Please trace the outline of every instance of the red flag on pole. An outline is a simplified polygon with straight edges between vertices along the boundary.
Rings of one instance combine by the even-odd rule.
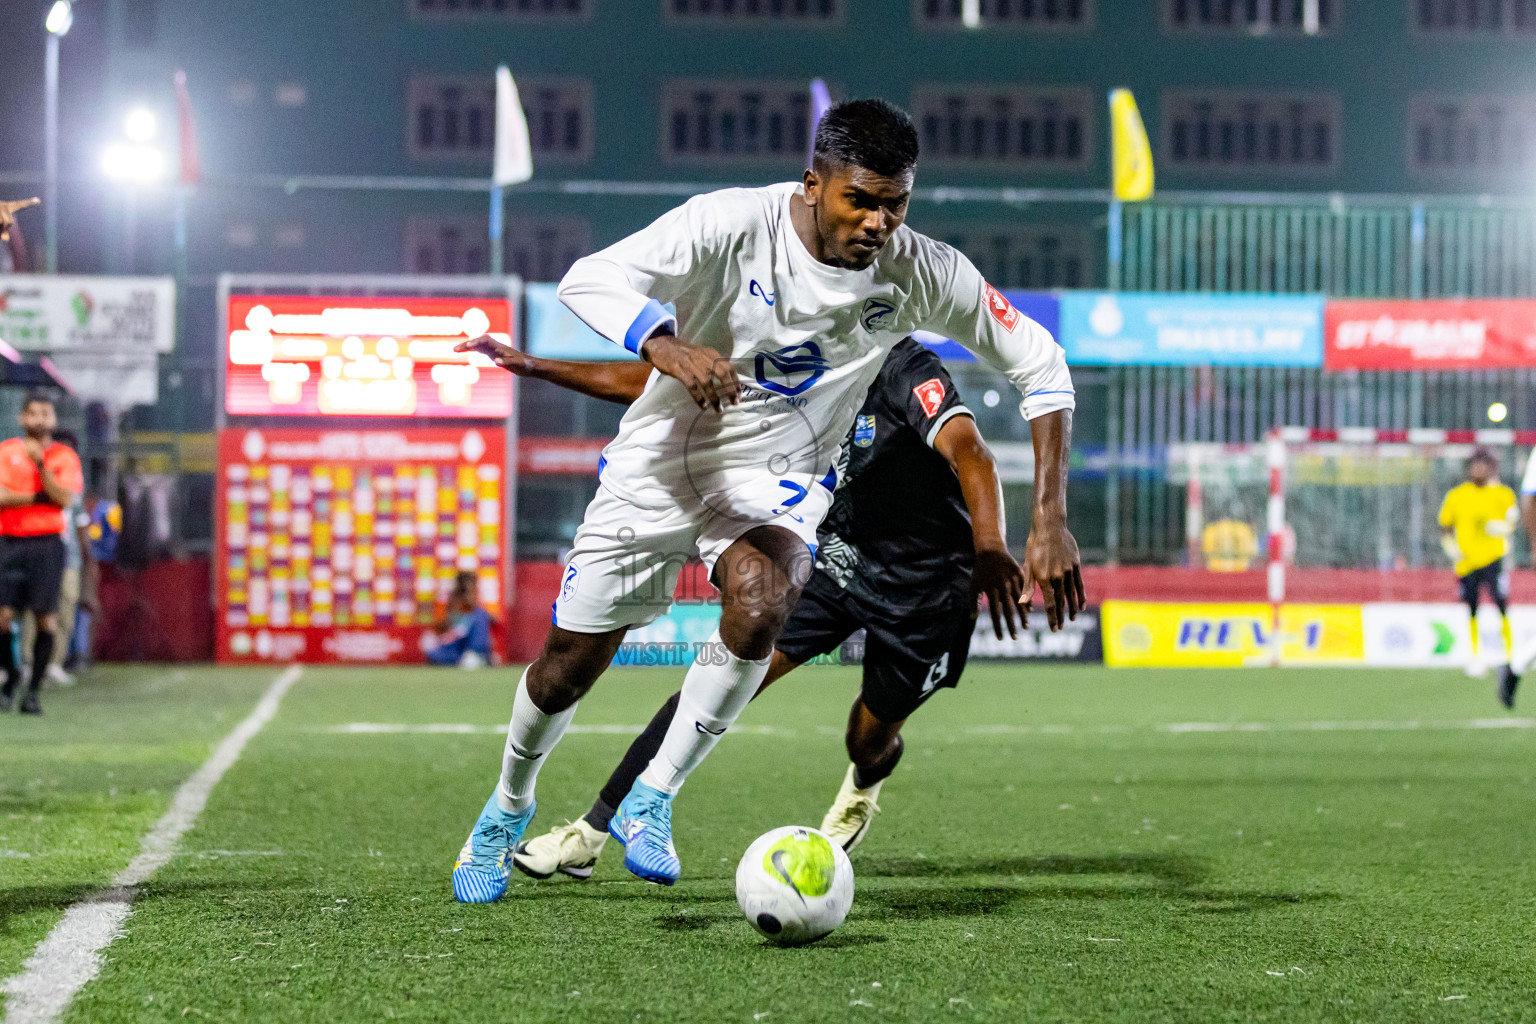
[[[200,178],[200,168],[195,125],[189,92],[186,85],[186,74],[178,69],[174,76],[180,135],[180,183],[184,185],[196,185]]]

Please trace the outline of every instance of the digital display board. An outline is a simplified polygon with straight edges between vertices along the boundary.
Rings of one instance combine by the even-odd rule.
[[[479,604],[494,617],[502,616],[505,587],[505,437],[500,432],[459,428],[261,430],[237,428],[219,432],[215,568],[218,661],[227,662],[421,662],[421,634],[432,626],[459,572],[475,573]]]
[[[488,333],[511,345],[512,308],[509,300],[490,298],[370,298],[255,295],[239,295],[229,298],[227,314],[225,410],[232,415],[506,418],[512,413],[512,379],[483,356],[452,351],[459,342]]]

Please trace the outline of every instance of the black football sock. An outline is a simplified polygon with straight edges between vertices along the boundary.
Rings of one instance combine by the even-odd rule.
[[[13,634],[11,629],[0,630],[0,672],[3,672],[3,693],[8,696],[14,695],[20,680],[19,672],[15,662],[15,650],[13,642]]]
[[[49,667],[55,646],[55,632],[38,629],[36,633],[33,650],[29,691],[35,694],[40,688]]]
[[[900,760],[904,749],[903,739],[898,735],[891,751],[888,755],[873,765],[867,767],[855,765],[853,777],[855,788],[866,789],[882,781],[892,773]]]
[[[634,783],[657,753],[677,711],[680,693],[675,693],[670,697],[626,751],[620,764],[607,781],[594,805],[585,816],[585,820],[595,829],[606,833],[610,821],[618,806],[631,789]]]

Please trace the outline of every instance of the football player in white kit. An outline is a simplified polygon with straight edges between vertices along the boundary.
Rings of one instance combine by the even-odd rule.
[[[1509,661],[1502,670],[1498,696],[1505,707],[1512,708],[1520,678],[1536,664],[1536,633],[1525,637],[1513,645]],[[1520,489],[1519,514],[1524,519],[1530,550],[1536,556],[1536,448],[1529,455]]]
[[[909,116],[881,100],[837,104],[819,122],[812,163],[800,182],[699,195],[641,231],[575,264],[558,287],[561,300],[597,332],[637,353],[656,370],[603,454],[599,489],[575,538],[542,652],[518,683],[499,780],[454,865],[453,892],[463,902],[493,902],[506,891],[512,853],[534,813],[535,775],[574,715],[577,702],[607,667],[629,628],[654,621],[669,608],[681,565],[697,552],[721,593],[721,623],[685,676],[679,706],[661,748],[615,813],[609,830],[626,848],[625,867],[646,880],[672,885],[681,870],[671,839],[671,800],[762,684],[778,636],[811,570],[817,526],[830,501],[830,465],[889,349],[917,329],[953,337],[1007,376],[1022,394],[1021,412],[1045,439],[1050,501],[1037,500],[1026,567],[1056,614],[1074,616],[1084,600],[1063,501],[1074,390],[1062,350],[1044,329],[1015,310],[960,253],[904,226],[919,144]]]

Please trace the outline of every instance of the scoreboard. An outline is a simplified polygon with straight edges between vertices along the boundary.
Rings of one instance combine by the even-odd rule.
[[[225,346],[225,411],[231,415],[315,417],[355,416],[503,419],[511,414],[512,379],[483,356],[452,351],[459,342],[487,333],[510,345],[513,308],[505,298],[371,297],[236,295],[228,298]]]
[[[480,605],[496,617],[503,616],[506,574],[506,451],[504,434],[488,428],[320,429],[226,429],[220,433],[216,503],[215,591],[217,595],[217,659],[222,662],[421,662],[420,640],[460,572],[474,573]]]

